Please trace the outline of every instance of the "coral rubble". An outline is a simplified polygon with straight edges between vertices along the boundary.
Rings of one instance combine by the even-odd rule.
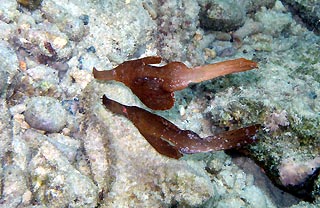
[[[308,1],[306,8],[303,0],[291,1],[299,4],[286,6],[281,3],[290,1],[268,0],[259,1],[249,0],[238,1],[204,0],[193,1],[187,0],[174,1],[166,0],[87,1],[71,0],[1,1],[0,13],[0,207],[220,207],[233,206],[270,208],[275,207],[320,207],[319,150],[320,103],[319,36],[314,32],[320,24],[312,19],[317,16],[318,1]],[[238,129],[257,123],[265,125],[256,137],[260,139],[242,152],[260,165],[259,171],[282,189],[281,200],[273,194],[277,188],[266,181],[261,187],[261,177],[251,170],[246,170],[235,162],[235,153],[218,151],[185,155],[178,160],[163,156],[155,150],[128,119],[106,110],[101,101],[102,95],[128,106],[145,107],[126,86],[117,82],[100,83],[92,75],[92,68],[111,69],[124,62],[152,56],[162,56],[165,64],[174,61],[184,63],[187,68],[243,58],[259,63],[259,69],[221,77],[196,84],[191,83],[183,90],[174,92],[175,103],[170,110],[155,113],[181,129],[190,129],[202,138]],[[213,27],[202,27],[204,18]],[[218,19],[219,7],[222,17]],[[231,7],[227,2],[240,7]],[[233,20],[227,17],[240,17]]]

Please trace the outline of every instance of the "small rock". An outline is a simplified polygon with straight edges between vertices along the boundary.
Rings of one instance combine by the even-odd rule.
[[[292,22],[292,17],[290,13],[284,13],[278,12],[274,10],[268,10],[262,7],[261,11],[257,12],[255,15],[255,20],[263,25],[264,29],[264,34],[271,35],[275,37],[279,36],[282,32],[286,30],[286,28],[289,28]]]
[[[229,188],[233,188],[234,186],[234,185],[236,178],[236,173],[232,172],[234,171],[226,170],[224,170],[219,173],[218,177],[223,183],[223,184]]]
[[[205,56],[209,58],[213,58],[212,59],[216,57],[217,55],[216,51],[214,49],[206,48],[205,47],[204,52]]]
[[[214,207],[219,208],[226,208],[224,207],[232,208],[245,207],[245,205],[246,205],[244,201],[239,198],[234,197],[230,197],[219,201]]]
[[[36,129],[43,130],[49,132],[57,132],[61,131],[66,124],[67,119],[66,118],[66,112],[58,100],[55,99],[50,97],[33,97],[29,102],[27,106],[27,108],[24,114],[26,122],[32,127]]]
[[[24,193],[28,192],[27,181],[26,177],[22,170],[17,166],[13,165],[7,165],[4,169],[2,175],[3,184],[1,184],[3,189],[1,195],[2,193],[1,199],[2,197],[1,207],[18,207],[20,204],[22,200]]]
[[[38,66],[31,68],[27,70],[27,74],[31,77],[32,77],[35,82],[38,81],[40,82],[38,83],[46,83],[51,86],[58,85],[59,82],[58,75],[57,71],[50,67],[43,65],[38,65]]]
[[[37,153],[31,160],[29,164],[31,182],[32,190],[34,190],[34,199],[46,207],[96,207],[98,197],[97,188],[90,178],[82,174],[71,165],[67,158],[53,145],[49,141],[44,141],[39,148]]]
[[[73,18],[75,19],[70,19],[69,21],[65,22],[65,25],[61,26],[62,31],[67,35],[70,40],[74,41],[78,41],[82,40],[82,39],[87,33],[87,31],[85,25],[82,20]]]
[[[52,134],[48,135],[47,140],[57,148],[70,162],[74,162],[75,159],[77,154],[80,147],[80,143],[79,140],[74,139],[68,136],[63,136],[65,135],[54,133],[56,134]]]
[[[86,49],[88,53],[89,52],[96,53],[96,50],[94,46],[90,46],[90,47]]]
[[[223,57],[230,56],[234,55],[234,54],[236,51],[233,47],[231,42],[227,41],[215,41],[211,43],[209,47],[212,49],[210,50],[214,50],[217,56]]]
[[[8,42],[1,40],[0,43],[0,49],[1,47],[0,54],[0,71],[2,71],[8,74],[9,81],[10,83],[10,79],[18,72],[17,69],[19,68],[18,59],[14,50],[10,45]],[[1,81],[3,81],[2,79]]]
[[[262,7],[271,8],[273,7],[276,1],[277,0],[262,0],[258,1],[254,0],[246,0],[243,2],[246,8],[247,13],[253,13],[257,11]]]
[[[222,1],[216,1],[203,3],[200,14],[200,22],[202,27],[210,29],[217,31],[224,31],[226,32],[238,29],[239,27],[243,25],[245,18],[245,14],[246,14],[244,5],[239,3],[239,2],[234,0]]]
[[[73,16],[66,8],[62,6],[58,3],[54,1],[44,1],[42,5],[41,10],[44,14],[48,20],[50,22],[56,24],[60,31],[67,35],[69,40],[75,41],[79,41],[88,33],[86,25],[89,23],[89,16],[83,15],[79,17]]]
[[[318,34],[320,33],[320,20],[319,22],[320,16],[320,6],[319,1],[313,0],[315,1],[311,1],[291,0],[285,0],[281,2],[283,2],[290,7],[290,8],[294,15],[298,15],[304,23],[305,23],[309,30],[314,31]]]
[[[0,71],[0,96],[1,98],[4,93],[5,95],[8,85],[8,81],[7,83],[8,78],[8,74],[4,71]]]
[[[3,21],[8,24],[12,23],[21,13],[17,10],[17,2],[15,1],[1,1],[1,6],[0,11],[1,17],[1,21]]]
[[[4,155],[8,153],[6,152],[9,152],[11,148],[12,136],[13,132],[12,131],[12,127],[11,116],[8,109],[6,100],[4,99],[0,99],[0,158],[3,158],[1,159],[3,162]],[[3,178],[2,171],[3,171],[1,165],[0,168],[0,173],[2,176]],[[3,182],[0,182],[0,184],[2,187],[1,183]]]
[[[33,10],[37,9],[40,5],[42,1],[43,0],[17,0],[18,3],[27,8],[31,10]]]
[[[78,19],[82,20],[82,21],[84,25],[88,25],[89,23],[89,16],[85,14],[82,15],[78,17],[80,18]]]
[[[1,30],[0,36],[1,40],[8,40],[10,36],[11,37],[12,37],[14,33],[16,26],[13,24],[9,24],[5,22],[3,21],[5,20],[1,21],[0,22],[0,32]],[[0,12],[1,14],[1,10]]]
[[[265,208],[270,207],[266,197],[265,197],[263,193],[260,189],[255,186],[246,186],[248,187],[244,187],[243,190],[240,195],[241,196],[240,198],[242,199],[250,205],[252,205],[249,207],[256,207]]]
[[[280,179],[281,183],[285,186],[289,186],[289,185],[293,186],[297,186],[305,182],[310,177],[319,169],[320,165],[320,156],[316,157],[316,158],[309,160],[298,161],[293,159],[294,158],[289,158],[282,161],[279,170]]]

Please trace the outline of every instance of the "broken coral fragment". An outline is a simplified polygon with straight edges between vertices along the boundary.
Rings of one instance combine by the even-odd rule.
[[[229,149],[252,143],[255,141],[255,135],[260,126],[261,125],[256,125],[221,133],[217,135],[202,138],[195,133],[189,130],[182,130],[169,121],[161,117],[143,109],[133,106],[126,106],[107,98],[104,94],[103,99],[104,106],[114,113],[122,115],[128,118],[145,138],[159,153],[169,157],[178,159],[184,155],[182,154],[189,154],[222,150]]]
[[[159,64],[161,61],[161,57],[152,56],[135,60],[127,61],[121,64],[112,70],[100,71],[93,67],[93,74],[96,79],[101,80],[115,80],[123,83],[132,90],[134,94],[138,96],[143,103],[148,107],[155,110],[163,110],[170,109],[174,104],[174,92],[186,88],[191,83],[197,83],[215,78],[221,76],[233,73],[249,70],[257,67],[257,63],[252,61],[241,58],[238,59],[225,61],[213,64],[189,68],[184,64],[180,62],[172,62],[163,66],[154,66],[149,64]]]

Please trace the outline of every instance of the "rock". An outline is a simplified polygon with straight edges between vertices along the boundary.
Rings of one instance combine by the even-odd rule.
[[[63,92],[59,83],[59,72],[50,67],[43,65],[38,65],[29,69],[25,72],[19,73],[13,79],[8,88],[7,96],[6,96],[9,101],[9,105],[19,104],[24,101],[26,97],[30,97],[45,96],[58,98]]]
[[[2,81],[0,82],[7,81],[9,84],[11,79],[18,71],[16,70],[19,68],[18,59],[15,52],[8,42],[1,40],[0,41],[0,72],[5,75],[1,75],[1,78],[8,78],[4,80],[0,80]],[[0,84],[4,86],[6,85],[4,84]]]
[[[59,133],[54,133],[46,135],[39,133],[39,131],[32,129],[28,129],[23,133],[22,138],[24,142],[25,140],[27,145],[31,150],[36,151],[39,149],[43,142],[48,141],[67,158],[70,163],[74,163],[76,157],[79,152],[80,145],[80,141],[64,135]]]
[[[33,78],[34,82],[39,82],[39,85],[43,85],[52,86],[58,85],[59,81],[58,76],[58,72],[52,68],[44,65],[38,65],[38,66],[28,69],[27,72],[28,75]]]
[[[216,52],[217,56],[223,57],[235,55],[236,51],[233,47],[231,42],[227,41],[217,41],[219,40],[215,41],[210,44],[210,48],[211,48]]]
[[[80,141],[72,138],[68,136],[65,136],[61,134],[53,133],[55,134],[52,134],[48,135],[47,140],[52,144],[67,158],[70,163],[72,163],[74,162],[80,147]]]
[[[97,188],[94,184],[88,177],[83,175],[71,165],[66,157],[50,143],[48,141],[44,141],[40,147],[37,154],[32,159],[29,164],[30,174],[32,180],[31,185],[34,192],[34,199],[47,207],[96,207],[97,203]]]
[[[14,31],[16,27],[15,25],[11,24],[7,24],[6,22],[0,21],[0,28],[1,32],[0,36],[1,40],[7,40],[9,36],[10,38],[14,32]]]
[[[10,117],[8,110],[7,104],[5,100],[0,98],[0,139],[0,155],[1,159],[3,155],[9,148],[9,144],[11,140],[12,128],[11,124],[9,121],[11,120]]]
[[[226,198],[222,200],[221,200],[213,207],[220,208],[226,208],[224,207],[232,208],[245,207],[245,205],[246,205],[244,201],[239,198],[235,197],[229,197],[231,198]]]
[[[243,26],[241,27],[236,31],[232,34],[233,39],[236,44],[240,44],[238,46],[239,48],[242,44],[244,38],[250,35],[259,33],[263,31],[263,25],[260,23],[254,22],[251,18],[247,19]]]
[[[316,201],[320,202],[320,172],[315,180],[314,189],[312,193],[312,195],[315,200]]]
[[[258,207],[263,208],[274,207],[269,205],[267,199],[267,198],[261,190],[255,186],[248,186],[244,187],[242,192],[240,194],[240,198],[247,202],[250,206],[248,207]]]
[[[285,13],[279,12],[275,10],[268,10],[264,8],[262,10],[256,13],[255,18],[258,22],[262,23],[262,24],[264,28],[264,34],[273,35],[271,36],[276,37],[280,35],[285,29],[289,28],[291,23],[292,23],[292,18],[290,13]]]
[[[271,54],[277,56],[279,62],[259,61],[259,64],[265,65],[264,70],[258,70],[247,77],[240,75],[238,79],[230,78],[225,79],[225,83],[236,88],[236,90],[222,86],[220,82],[209,85],[210,89],[217,90],[214,94],[214,101],[209,101],[208,109],[211,117],[216,126],[214,130],[218,131],[219,127],[241,122],[247,123],[249,120],[260,123],[264,123],[269,131],[260,136],[260,141],[250,149],[252,157],[259,161],[264,170],[274,183],[298,197],[311,199],[312,192],[316,193],[314,181],[308,179],[316,176],[319,165],[318,160],[313,161],[319,154],[319,126],[320,122],[319,111],[319,82],[320,78],[318,62],[319,49],[311,46],[320,41],[318,37],[306,30],[300,30],[300,38],[293,35],[285,36],[293,30],[299,30],[300,26],[293,22],[289,13],[273,9],[264,9],[256,14],[267,29],[261,33],[269,35],[267,41],[272,50]],[[243,85],[247,87],[249,82],[254,83],[255,88],[263,89],[261,94],[257,97],[257,91],[252,91],[248,88],[241,93]],[[282,197],[283,203],[292,203]],[[254,76],[255,72],[259,73],[259,80]],[[258,34],[252,37],[255,43]],[[292,89],[298,89],[299,93],[292,91]],[[284,159],[291,158],[293,162]],[[246,83],[240,84],[244,79]],[[266,57],[261,53],[261,58]],[[287,52],[281,55],[281,51]],[[259,99],[265,96],[267,99]]]
[[[283,0],[284,3],[287,4],[294,14],[300,17],[304,23],[305,23],[309,30],[314,31],[315,31],[320,34],[320,6],[319,1],[315,0],[312,1],[308,0]]]
[[[275,4],[276,0],[262,0],[258,1],[254,0],[243,0],[244,5],[245,3],[246,10],[248,13],[255,12],[261,8],[261,7],[265,7],[270,8]]]
[[[84,23],[81,19],[79,19],[75,18],[65,23],[64,28],[61,28],[63,32],[67,35],[70,40],[75,41],[80,41],[87,33],[86,27]]]
[[[187,60],[191,62],[196,60],[198,61],[204,58],[200,56],[194,59],[195,52],[194,47],[195,47],[192,40],[196,34],[196,31],[198,27],[198,16],[200,8],[197,2],[193,1],[184,0],[179,2],[177,1],[158,1],[158,5],[156,6],[156,10],[158,17],[156,20],[158,25],[156,33],[157,35],[156,40],[156,46],[159,52],[157,52],[163,59],[179,61]],[[175,35],[167,35],[172,34],[173,30]]]
[[[29,10],[33,10],[37,9],[40,5],[42,1],[43,0],[17,0],[18,3],[25,7],[31,9]]]
[[[1,70],[0,73],[0,96],[1,98],[4,93],[5,95],[7,90],[8,84],[8,74],[4,71]]]
[[[301,161],[298,161],[294,158],[283,159],[279,168],[280,182],[285,186],[297,186],[302,184],[315,173],[320,167],[320,156],[319,156],[311,160],[309,160],[305,159]]]
[[[17,47],[21,47],[28,50],[31,54],[27,57],[32,57],[36,61],[44,65],[48,64],[50,65],[54,62],[61,60],[65,60],[69,59],[72,55],[73,48],[73,43],[69,39],[67,34],[60,31],[61,30],[58,26],[53,23],[47,21],[39,24],[34,24],[26,19],[25,18],[25,22],[19,20],[19,29],[22,33],[15,33],[12,38],[15,46]]]
[[[0,16],[1,17],[0,19],[6,23],[12,23],[17,16],[19,16],[20,12],[17,9],[17,2],[15,1],[3,1],[2,3],[1,1]]]
[[[240,1],[236,0],[229,0],[225,1],[221,0],[200,0],[199,2],[201,6],[200,19],[200,23],[202,27],[208,29],[212,30],[229,32],[237,29],[244,24],[245,19],[247,13],[253,13],[257,11],[262,7],[271,8],[274,4],[276,0],[265,0],[261,1],[249,0],[244,0]]]
[[[17,166],[11,165],[7,165],[4,169],[2,177],[3,182],[2,191],[2,195],[1,206],[6,207],[18,207],[19,205],[24,206],[20,203],[23,201],[23,197],[24,193],[28,192],[27,180],[23,171]]]
[[[15,52],[9,44],[8,42],[1,40],[0,41],[0,98],[1,96],[6,94],[7,88],[10,83],[11,78],[19,71],[17,71],[18,65],[18,59]]]
[[[224,31],[226,32],[238,29],[238,28],[244,24],[245,18],[246,13],[244,5],[239,3],[239,1],[233,0],[221,1],[223,0],[217,0],[213,1],[207,1],[202,7],[200,13],[200,23],[203,28],[219,31]]]
[[[62,32],[66,34],[70,40],[75,41],[80,41],[87,33],[86,29],[88,29],[85,25],[85,24],[80,18],[80,16],[75,16],[72,14],[70,14],[68,10],[57,3],[53,1],[44,1],[42,5],[41,11],[45,14],[49,21],[56,24]]]
[[[32,127],[36,129],[42,130],[53,133],[53,132],[57,132],[61,131],[66,124],[67,119],[66,116],[67,113],[58,100],[50,97],[44,97],[38,96],[40,97],[35,97],[30,100],[27,106],[27,108],[24,114],[26,122]]]

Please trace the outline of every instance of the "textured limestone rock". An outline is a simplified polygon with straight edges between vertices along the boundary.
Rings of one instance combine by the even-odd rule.
[[[30,126],[36,129],[43,130],[49,132],[58,132],[62,130],[62,129],[66,124],[67,119],[66,118],[67,111],[64,109],[59,101],[53,98],[49,97],[33,97],[29,102],[27,106],[27,108],[24,114],[27,122]]]
[[[3,89],[1,90],[5,90],[6,85],[10,83],[12,78],[18,71],[18,60],[16,54],[14,50],[9,44],[7,41],[1,40],[0,43],[1,50],[0,51],[0,70],[2,78],[0,82],[4,82],[1,85]]]
[[[200,13],[200,22],[202,27],[217,31],[224,31],[226,32],[238,29],[241,25],[242,26],[245,20],[246,11],[244,5],[237,1],[233,0],[223,1],[217,0],[215,1],[208,1],[203,3],[202,9]]]
[[[320,5],[319,1],[315,0],[285,0],[283,1],[293,12],[293,13],[300,17],[302,20],[307,26],[311,31],[316,31],[318,34],[320,31]]]
[[[31,184],[35,199],[42,204],[52,207],[58,207],[69,206],[73,207],[82,206],[86,206],[93,207],[97,205],[97,188],[92,181],[88,177],[83,175],[70,164],[67,158],[63,155],[51,144],[47,141],[44,141],[41,145],[37,153],[31,160],[29,164],[30,173],[32,179]]]
[[[31,200],[31,198],[27,196],[30,195],[30,191],[28,190],[27,181],[25,177],[25,172],[21,170],[18,166],[13,165],[9,165],[4,168],[4,169],[2,177],[4,182],[2,188],[3,186],[2,195],[2,205],[5,207],[18,207],[19,205],[23,206],[29,204]]]

